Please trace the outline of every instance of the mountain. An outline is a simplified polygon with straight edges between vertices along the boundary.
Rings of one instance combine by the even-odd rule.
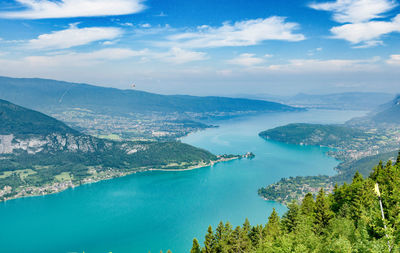
[[[56,110],[68,108],[83,108],[102,113],[122,114],[152,112],[172,113],[176,112],[180,113],[189,112],[195,113],[214,112],[226,112],[249,111],[253,112],[276,111],[294,111],[299,109],[277,103],[259,100],[219,97],[201,97],[182,95],[161,95],[135,90],[123,90],[112,88],[107,88],[85,84],[71,83],[46,79],[30,78],[18,78],[0,77],[0,98],[4,99],[23,106],[44,112],[50,113]]]
[[[307,94],[301,93],[296,95],[285,101],[287,103],[293,105],[299,105],[307,107],[319,108],[334,109],[366,110],[372,110],[394,98],[392,94],[376,92],[347,92],[345,93],[339,93],[316,95]]]
[[[178,170],[206,166],[216,162],[228,160],[226,155],[218,157],[205,150],[201,149],[179,142],[120,141],[106,140],[83,134],[67,126],[63,123],[42,113],[21,107],[4,100],[0,100],[0,200],[35,195],[39,195],[58,192],[67,188],[142,171],[157,169],[168,170]],[[228,159],[238,158],[241,156],[233,156]]]
[[[366,127],[364,126],[381,127],[385,128],[400,127],[400,94],[391,101],[380,106],[375,110],[369,114],[367,116],[353,119],[345,124]]]
[[[247,95],[241,96],[244,97],[254,99],[259,99],[272,101],[298,107],[325,109],[354,110],[373,110],[393,99],[394,95],[392,94],[377,92],[345,92],[343,93],[321,94],[312,94],[300,93],[294,96],[279,96],[267,94]]]
[[[12,134],[16,135],[33,134],[45,135],[55,133],[65,134],[67,133],[74,134],[78,134],[77,131],[69,127],[65,124],[53,118],[39,112],[24,108],[20,106],[16,105],[4,100],[0,99],[0,120],[1,118],[0,133],[2,135]]]
[[[376,114],[372,116],[372,121],[377,122],[400,124],[400,95],[393,100],[380,108],[381,110],[376,113]]]
[[[47,114],[86,134],[103,138],[130,140],[175,140],[192,132],[211,127],[210,121],[257,113],[268,112],[298,111],[305,110],[281,104],[267,101],[222,97],[201,97],[181,95],[162,95],[136,90],[123,90],[90,85],[35,78],[18,78],[0,77],[0,98]]]

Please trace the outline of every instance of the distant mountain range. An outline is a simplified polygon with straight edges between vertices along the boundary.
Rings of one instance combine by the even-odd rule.
[[[400,124],[400,94],[392,100],[380,106],[375,110],[366,116],[364,117],[357,118],[350,120],[347,124],[351,126],[360,126],[362,127],[367,126],[371,127],[372,126],[389,128],[392,127],[398,127]]]
[[[365,110],[373,110],[393,99],[394,94],[383,93],[379,92],[344,92],[346,93],[317,94],[319,95],[300,93],[294,96],[276,96],[268,94],[250,95],[245,95],[244,97],[255,99],[263,99],[276,102],[283,103],[288,105],[297,106],[308,108],[328,109]]]
[[[144,113],[148,112],[179,113],[191,112],[193,113],[216,112],[258,112],[281,111],[294,111],[299,109],[293,107],[273,102],[238,98],[216,97],[201,97],[182,95],[161,95],[135,90],[123,90],[112,88],[107,88],[85,84],[71,83],[46,79],[28,78],[18,78],[0,77],[0,98],[33,109],[48,113],[58,109],[73,108],[82,108],[101,113],[123,114],[139,112]]]
[[[375,122],[382,122],[392,124],[390,123],[400,124],[400,96],[399,94],[396,98],[388,103],[384,104],[377,113],[372,116],[372,120]]]

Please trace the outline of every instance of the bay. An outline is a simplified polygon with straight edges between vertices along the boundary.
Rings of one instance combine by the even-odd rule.
[[[118,253],[158,252],[170,249],[175,253],[189,252],[194,236],[202,241],[208,225],[216,226],[219,221],[229,221],[234,225],[241,225],[246,217],[254,224],[263,224],[274,207],[282,215],[287,208],[278,203],[261,199],[257,194],[257,189],[274,182],[283,177],[302,175],[335,174],[333,169],[339,162],[325,155],[326,148],[298,146],[263,140],[257,135],[260,131],[293,122],[326,123],[341,123],[353,117],[362,115],[366,112],[354,111],[311,110],[306,112],[294,113],[275,113],[239,118],[217,122],[220,127],[193,133],[181,140],[186,143],[209,150],[216,154],[243,154],[251,151],[257,156],[251,160],[245,159],[232,161],[197,170],[177,172],[162,172],[158,171],[139,173],[125,177],[83,186],[67,190],[58,194],[20,199],[0,203],[0,252],[30,252],[51,253],[55,252]]]

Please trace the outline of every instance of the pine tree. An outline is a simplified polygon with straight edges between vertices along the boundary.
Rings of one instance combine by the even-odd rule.
[[[317,196],[315,204],[315,227],[317,232],[322,232],[322,229],[326,227],[329,223],[329,222],[332,217],[332,211],[330,210],[330,206],[328,200],[326,196],[323,188],[321,188]]]
[[[213,248],[215,244],[215,240],[211,225],[208,228],[208,232],[206,236],[205,235],[205,239],[204,246],[205,246],[203,251],[206,253],[211,253],[213,252]]]
[[[215,243],[214,247],[214,251],[217,252],[224,252],[226,251],[226,247],[227,241],[225,227],[222,221],[221,221],[217,227],[216,230],[214,238],[214,243]]]
[[[252,227],[249,234],[249,237],[252,243],[253,247],[256,247],[262,244],[264,240],[263,226],[262,225],[258,225],[253,227]]]
[[[400,165],[400,150],[398,153],[397,159],[395,165]]]
[[[249,233],[251,228],[250,222],[249,222],[248,218],[246,218],[244,223],[243,226],[243,230],[247,232],[245,233]]]
[[[300,209],[296,202],[293,200],[288,206],[288,210],[285,214],[282,219],[282,224],[286,231],[288,232],[292,232],[297,226],[299,222]]]
[[[193,240],[193,245],[191,250],[190,253],[201,253],[201,251],[199,243],[197,239],[195,237]]]
[[[251,241],[248,235],[244,229],[239,226],[237,226],[233,232],[231,237],[228,243],[230,250],[230,252],[235,252],[242,253],[249,252],[251,248]]]
[[[304,198],[302,202],[301,207],[300,209],[302,214],[309,216],[312,216],[314,213],[315,204],[313,195],[311,193],[307,193]]]
[[[221,220],[216,229],[214,240],[215,238],[215,243],[218,244],[222,239],[224,232],[225,228],[223,223]]]
[[[370,177],[374,180],[376,181],[378,180],[378,176],[381,175],[382,175],[383,167],[383,163],[381,160],[378,165],[379,166],[377,166],[374,168],[372,173]]]
[[[265,227],[265,232],[266,234],[269,239],[275,239],[280,233],[280,224],[279,217],[274,207],[273,210],[270,216],[269,216],[267,225]]]

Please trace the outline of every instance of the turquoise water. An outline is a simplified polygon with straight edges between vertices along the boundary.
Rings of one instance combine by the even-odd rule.
[[[282,215],[286,208],[278,203],[265,201],[257,196],[257,188],[274,182],[283,177],[302,175],[333,174],[332,168],[339,162],[324,155],[324,149],[316,147],[303,147],[262,140],[257,134],[263,130],[292,122],[339,123],[355,116],[361,116],[363,112],[335,111],[311,111],[299,113],[270,114],[218,122],[220,127],[192,134],[184,138],[184,142],[207,149],[217,154],[229,153],[240,154],[251,151],[257,156],[252,160],[242,159],[196,170],[180,172],[147,172],[75,188],[53,195],[20,199],[0,203],[0,252],[28,252],[53,253],[58,252],[115,253],[158,252],[170,249],[175,253],[189,252],[194,236],[202,240],[209,224],[215,226],[220,220],[229,221],[235,225],[240,225],[247,216],[252,224],[264,223],[274,206]]]

